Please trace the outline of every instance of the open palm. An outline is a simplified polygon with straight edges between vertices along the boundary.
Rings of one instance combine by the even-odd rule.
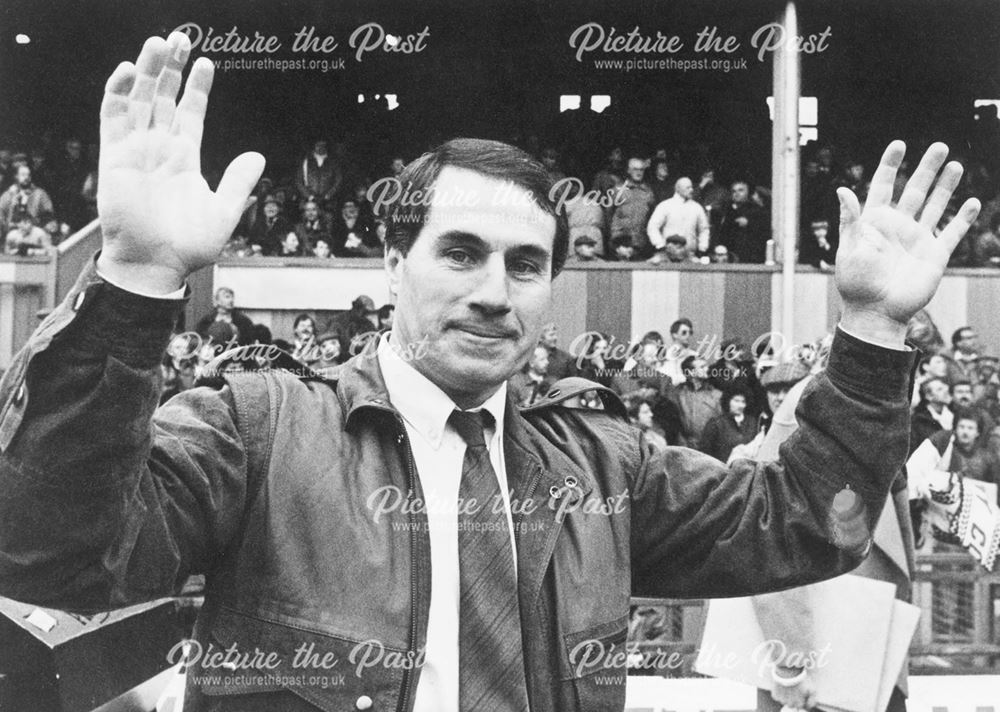
[[[183,70],[190,53],[190,43],[185,35],[176,32],[166,40],[156,37],[147,40],[135,64],[125,62],[118,66],[107,82],[101,113],[100,179],[97,198],[104,243],[98,269],[121,286],[154,293],[175,290],[190,272],[215,261],[239,219],[248,196],[263,171],[264,159],[257,153],[246,153],[236,158],[227,169],[217,191],[212,192],[201,174],[200,151],[204,118],[213,76],[212,62],[203,58],[194,62],[181,100],[177,102]]]
[[[840,245],[837,256],[836,282],[847,312],[864,313],[902,325],[929,302],[936,290],[952,252],[978,215],[979,203],[973,198],[965,202],[953,220],[936,236],[934,232],[961,178],[962,166],[952,161],[941,170],[948,152],[946,145],[936,143],[929,148],[908,183],[897,205],[891,204],[894,181],[905,152],[905,144],[895,140],[886,150],[874,177],[863,212],[856,196],[846,187],[838,190],[841,207]]]

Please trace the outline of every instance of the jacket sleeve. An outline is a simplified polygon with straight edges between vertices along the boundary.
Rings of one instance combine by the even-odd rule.
[[[184,300],[158,300],[127,293],[99,279],[91,263],[63,303],[37,328],[0,383],[0,595],[69,610],[99,610],[171,594],[190,574],[208,570],[233,537],[241,519],[246,489],[246,456],[229,388],[196,388],[175,398],[154,414],[160,393],[159,361]]]
[[[837,331],[827,370],[816,377],[803,394],[796,415],[801,427],[780,447],[778,461],[761,463],[738,459],[729,468],[709,456],[682,448],[670,448],[660,456],[645,450],[630,486],[632,501],[631,543],[634,596],[726,597],[778,590],[826,579],[856,567],[870,547],[871,536],[893,479],[906,459],[908,425],[907,390],[915,351],[889,351]]]

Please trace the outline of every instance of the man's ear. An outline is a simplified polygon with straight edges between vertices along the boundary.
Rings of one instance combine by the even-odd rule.
[[[398,295],[401,280],[405,262],[405,258],[396,247],[386,247],[384,259],[384,266],[387,276],[390,293],[394,296]]]

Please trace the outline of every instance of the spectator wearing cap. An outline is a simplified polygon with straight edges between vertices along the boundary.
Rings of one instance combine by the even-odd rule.
[[[747,411],[750,393],[744,389],[737,387],[728,391],[724,391],[720,398],[721,413],[708,421],[703,429],[699,444],[699,450],[723,462],[727,461],[732,451],[736,446],[751,443],[758,431],[757,421]]]
[[[674,400],[680,413],[682,426],[680,444],[695,449],[699,449],[699,443],[704,429],[709,420],[721,414],[720,401],[722,393],[708,382],[708,366],[706,360],[697,355],[688,355],[681,363],[681,370],[686,379],[673,390],[670,397]]]
[[[361,218],[359,209],[355,200],[349,199],[343,202],[339,217],[335,219],[332,229],[332,249],[335,256],[342,257],[379,257],[383,252],[384,248],[373,231]]]
[[[31,218],[33,223],[37,224],[41,214],[46,212],[53,213],[53,204],[47,192],[33,183],[31,167],[24,162],[15,169],[15,183],[0,195],[0,231],[5,234],[15,227],[15,216],[25,211]]]
[[[316,341],[319,352],[319,358],[313,365],[314,370],[321,371],[335,367],[345,362],[344,353],[342,347],[342,335],[338,329],[328,329],[318,337]]]
[[[687,239],[680,235],[671,235],[666,238],[663,253],[663,261],[674,264],[695,263],[699,261],[697,257],[690,252]],[[654,260],[655,263],[661,260]]]
[[[799,360],[795,360],[777,364],[766,371],[761,378],[761,384],[765,391],[767,400],[768,410],[761,414],[761,425],[763,429],[769,428],[773,415],[786,397],[790,389],[798,382],[809,375],[809,368]]]
[[[248,243],[253,247],[254,251],[266,255],[275,255],[280,253],[282,243],[289,232],[293,232],[293,228],[287,219],[280,214],[281,207],[279,202],[273,194],[269,194],[264,198],[263,207],[263,218],[255,223],[251,229],[248,238]]]
[[[568,263],[586,262],[598,262],[603,259],[596,254],[596,248],[597,242],[594,237],[588,234],[577,236],[573,243],[574,250],[567,260]]]
[[[357,347],[352,345],[358,337],[375,332],[378,328],[376,320],[377,309],[373,300],[370,296],[362,294],[352,301],[350,310],[339,317],[334,325],[341,334],[342,352],[348,356],[353,355]]]
[[[14,227],[6,235],[4,251],[8,255],[34,256],[50,254],[53,250],[51,240],[47,232],[35,225],[31,215],[26,211],[19,211],[14,218]]]
[[[694,254],[698,251],[704,251],[708,249],[710,233],[708,217],[703,206],[694,199],[694,187],[690,178],[682,177],[676,181],[673,196],[657,205],[650,218],[647,227],[648,240],[659,252],[653,258],[654,263],[662,260],[661,252],[665,249],[666,239],[673,235],[683,236],[687,242],[688,253]]]
[[[388,303],[378,309],[377,315],[378,329],[382,332],[386,332],[391,331],[393,324],[395,309],[395,305]]]

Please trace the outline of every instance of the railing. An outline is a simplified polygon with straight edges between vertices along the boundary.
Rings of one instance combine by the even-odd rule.
[[[918,554],[913,585],[913,603],[922,609],[921,619],[910,647],[910,674],[937,674],[960,675],[1000,673],[1000,572],[986,572],[966,553]],[[659,655],[661,659],[674,654],[683,664],[656,667],[653,673],[668,676],[695,676],[692,667],[701,642],[706,606],[704,600],[633,598],[633,624],[638,610],[656,609],[655,623],[657,636],[652,640],[639,640],[634,636],[636,625],[631,628],[629,646],[649,658]]]

